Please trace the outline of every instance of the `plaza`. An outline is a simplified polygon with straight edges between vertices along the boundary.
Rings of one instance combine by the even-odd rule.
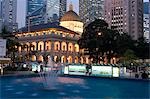
[[[10,0],[0,0],[0,99],[71,99],[69,98],[78,99],[145,99],[149,99],[150,97],[149,93],[150,85],[150,69],[149,46],[149,35],[144,34],[144,32],[148,33],[149,31],[148,15],[146,14],[145,21],[143,21],[144,10],[143,5],[148,13],[146,8],[150,7],[148,4],[144,4],[143,0],[131,0],[106,0],[74,0],[70,1],[64,0],[28,0],[24,1]],[[17,16],[17,10],[23,10],[23,5],[27,9],[21,15],[21,11]],[[17,23],[16,19],[21,17],[26,13],[23,18]],[[21,21],[24,21],[24,25],[22,25]],[[145,27],[142,27],[144,23]]]

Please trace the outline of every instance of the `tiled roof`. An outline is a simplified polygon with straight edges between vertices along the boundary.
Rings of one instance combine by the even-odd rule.
[[[34,32],[42,30],[45,30],[51,28],[56,28],[54,29],[65,31],[70,33],[79,35],[79,34],[73,31],[61,26],[60,27],[58,22],[54,22],[52,23],[42,24],[38,25],[30,26],[30,28],[28,31],[28,27],[24,27],[20,29],[19,29],[17,33],[25,33],[29,31],[30,29],[30,32]]]

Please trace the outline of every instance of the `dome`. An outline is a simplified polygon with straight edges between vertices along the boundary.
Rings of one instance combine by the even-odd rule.
[[[61,21],[81,21],[79,17],[74,11],[71,10],[67,12],[63,15],[65,16],[62,16]]]
[[[77,14],[77,12],[76,14],[73,10],[73,6],[72,3],[69,7],[69,11],[64,14],[61,19],[61,21],[80,21],[81,23],[81,20]]]

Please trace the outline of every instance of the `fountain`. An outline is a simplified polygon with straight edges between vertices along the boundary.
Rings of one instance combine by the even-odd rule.
[[[56,89],[57,82],[58,76],[57,78],[59,71],[59,70],[54,67],[54,64],[50,56],[48,56],[48,61],[47,66],[49,67],[48,70],[44,70],[44,71],[39,73],[40,75],[41,80],[42,78],[42,84],[43,82],[44,89]]]

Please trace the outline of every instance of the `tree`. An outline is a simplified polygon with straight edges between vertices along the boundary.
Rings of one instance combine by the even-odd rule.
[[[145,60],[143,59],[148,59],[149,57],[149,42],[148,44],[142,36],[141,38],[139,38],[136,42],[135,49],[133,50],[137,53],[136,54],[139,58]]]
[[[99,59],[104,56],[104,54],[108,53],[107,54],[107,56],[112,57],[110,56],[114,56],[112,55],[116,53],[110,53],[112,52],[116,52],[114,51],[118,48],[116,48],[116,43],[117,39],[119,36],[120,35],[118,31],[110,29],[108,29],[108,24],[103,20],[97,19],[91,23],[86,27],[85,27],[82,35],[78,42],[78,43],[80,46],[80,48],[84,48],[88,50],[88,53],[87,54],[91,56],[89,57],[94,59],[94,62],[98,63]]]
[[[108,28],[108,24],[103,20],[99,19],[96,19],[96,20],[92,22],[86,27],[85,27],[82,35],[78,42],[79,45],[81,49],[86,49],[88,53],[86,54],[90,55],[90,58],[93,58],[96,63],[101,59],[103,60],[105,56],[106,57],[107,57],[109,61],[112,57],[119,57],[123,56],[123,53],[128,49],[133,49],[134,47],[134,40],[132,40],[130,36],[125,33],[121,34],[116,30]]]
[[[124,61],[130,63],[128,64],[133,63],[134,63],[134,62],[137,58],[133,50],[128,49],[127,51],[126,49],[126,53],[125,51],[123,58],[124,56]]]
[[[116,41],[116,49],[114,49],[118,52],[116,52],[120,57],[123,56],[124,56],[124,54],[127,50],[132,49],[130,50],[134,51],[135,45],[134,47],[135,42],[136,41],[132,40],[131,36],[130,36],[126,33],[122,33],[124,34],[120,34]]]
[[[8,31],[7,30],[5,27],[1,30],[3,31],[0,33],[0,37],[2,37],[2,38],[7,40],[6,45],[6,51],[7,49],[6,54],[8,57],[9,55],[14,63],[15,60],[16,55],[15,57],[15,52],[19,51],[18,50],[18,47],[22,45],[18,42],[18,38],[16,37],[15,36],[15,35]]]

